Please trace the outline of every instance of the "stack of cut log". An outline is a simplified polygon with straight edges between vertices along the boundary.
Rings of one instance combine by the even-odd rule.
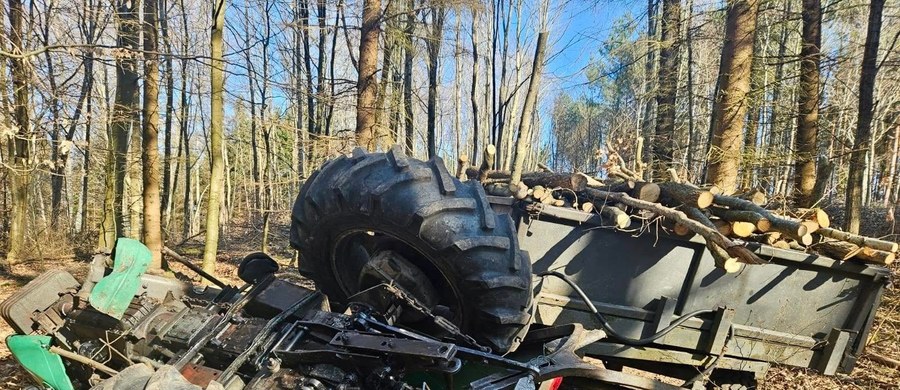
[[[757,242],[779,248],[819,253],[838,260],[854,259],[866,262],[887,265],[893,262],[898,251],[897,243],[846,233],[831,227],[828,214],[821,209],[770,210],[765,207],[767,200],[764,193],[756,190],[726,196],[716,187],[701,187],[678,181],[673,173],[673,181],[651,183],[638,180],[634,173],[617,166],[608,167],[609,178],[601,181],[582,173],[558,173],[548,170],[524,173],[520,182],[510,183],[510,172],[497,170],[486,164],[478,168],[468,166],[467,161],[459,161],[458,176],[461,180],[471,179],[480,181],[489,195],[508,196],[536,204],[575,208],[585,212],[600,214],[605,225],[619,229],[646,228],[649,223],[659,223],[668,233],[680,236],[702,235],[718,267],[728,272],[737,272],[745,264],[761,264],[766,263],[745,246],[747,242]]]

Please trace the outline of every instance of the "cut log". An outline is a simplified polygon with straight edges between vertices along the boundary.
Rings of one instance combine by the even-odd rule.
[[[767,210],[747,200],[739,198],[727,196],[717,195],[714,199],[715,204],[727,207],[732,210],[741,210],[754,212],[767,219],[770,223],[770,230],[778,231],[794,239],[798,239],[809,233],[808,227],[798,222],[779,217]]]
[[[774,246],[778,242],[782,241],[782,234],[778,232],[766,232],[768,233],[757,234],[753,234],[747,237],[747,241],[752,241]]]
[[[725,236],[731,236],[733,232],[731,223],[727,221],[719,219],[716,219],[711,221],[715,226],[715,227],[719,233]]]
[[[589,175],[583,173],[577,172],[572,175],[578,175],[583,177],[586,185],[591,187],[598,188],[604,186],[604,184],[600,181]]]
[[[580,208],[583,212],[592,213],[595,207],[593,203],[591,202],[585,202],[580,205]]]
[[[534,199],[539,201],[543,199],[545,196],[549,196],[549,193],[545,187],[540,185],[536,185],[538,186],[533,187],[532,195]]]
[[[671,217],[677,217],[684,216],[685,220],[676,219],[677,222],[682,223],[689,227],[694,232],[704,237],[708,244],[712,243],[725,250],[729,256],[736,258],[739,262],[747,264],[761,264],[765,262],[747,248],[733,242],[716,230],[715,226],[705,214],[697,208],[687,207],[684,212],[679,212]],[[667,209],[662,211],[668,212]]]
[[[767,197],[765,193],[757,189],[752,189],[731,196],[741,199],[747,200],[756,205],[761,206],[765,205],[767,202]],[[719,193],[715,195],[720,195]]]
[[[586,175],[578,173],[570,174],[543,172],[532,172],[523,174],[522,181],[529,186],[542,185],[548,188],[565,188],[577,192],[582,191],[587,185],[588,181]]]
[[[693,233],[686,225],[679,223],[674,223],[673,227],[672,228],[673,233],[679,236],[685,236],[692,235]]]
[[[519,183],[508,183],[507,185],[509,190],[515,198],[521,200],[528,196],[529,187],[520,181]]]
[[[632,197],[649,202],[657,202],[659,199],[661,190],[658,184],[653,183],[636,181],[633,188],[627,193]]]
[[[825,211],[820,208],[805,209],[801,208],[796,210],[797,217],[801,219],[815,222],[822,228],[830,228],[830,219],[829,215]]]
[[[623,192],[627,193],[635,188],[635,182],[631,180],[619,180],[612,183],[606,184],[599,186],[590,186],[593,188],[604,191],[613,192]]]
[[[740,270],[742,261],[736,256],[726,250],[720,245],[708,239],[706,239],[706,246],[714,260],[716,267],[724,270],[728,273],[733,273]],[[710,229],[715,228],[715,223],[708,218],[701,210],[688,206],[685,210],[685,215],[705,227]],[[747,252],[756,257],[748,249]]]
[[[631,222],[630,217],[622,210],[616,207],[603,204],[595,204],[595,208],[599,208],[602,217],[616,227],[620,229],[625,229],[629,227]]]
[[[509,186],[507,184],[499,183],[493,183],[485,186],[485,191],[488,195],[506,197],[513,196],[512,192],[509,190]]]
[[[489,177],[490,172],[494,170],[494,165],[496,152],[496,148],[493,144],[488,144],[485,148],[483,155],[483,159],[480,167],[473,175],[473,171],[467,170],[467,177],[477,177],[479,181],[484,182]]]
[[[841,241],[845,241],[856,245],[893,253],[898,251],[898,243],[866,237],[830,228],[821,228],[816,232],[825,237]]]
[[[755,224],[748,222],[738,221],[734,221],[730,223],[732,232],[735,236],[744,238],[749,236],[753,234],[756,229]]]
[[[763,232],[768,232],[771,228],[771,222],[766,218],[756,212],[744,210],[735,210],[718,207],[710,207],[709,209],[712,214],[727,221],[738,222],[745,222],[753,224],[756,230]]]
[[[806,227],[807,234],[810,234],[815,232],[819,230],[820,229],[820,225],[816,222],[811,220],[803,220],[805,221],[800,221],[800,224]]]
[[[743,264],[736,257],[732,257],[722,248],[714,243],[707,242],[707,248],[713,257],[716,267],[722,269],[727,273],[736,273],[742,268]]]
[[[826,241],[813,246],[815,250],[828,256],[840,260],[847,260],[853,258],[866,262],[875,264],[888,265],[892,264],[896,258],[894,253],[875,249],[868,247],[862,247],[848,242],[836,241]]]
[[[457,174],[457,179],[461,181],[467,181],[467,176],[466,171],[468,167],[468,156],[463,155],[458,157]]]
[[[529,187],[533,187],[539,185],[549,188],[565,188],[577,192],[581,192],[587,186],[588,178],[586,175],[578,173],[571,174],[567,173],[535,172],[523,173],[522,182]],[[510,181],[510,171],[496,171],[484,172],[473,169],[468,169],[466,174],[470,177],[479,177],[482,182],[489,180]]]
[[[712,205],[714,199],[714,195],[708,191],[698,189],[684,184],[669,182],[658,183],[660,190],[660,196],[661,200],[671,206],[677,206],[684,205],[688,207],[692,207],[704,209]]]

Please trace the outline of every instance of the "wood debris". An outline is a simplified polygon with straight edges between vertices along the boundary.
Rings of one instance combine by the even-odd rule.
[[[460,158],[459,176],[479,180],[491,196],[510,196],[523,201],[577,209],[583,212],[600,214],[605,225],[619,229],[634,228],[633,224],[645,223],[650,215],[652,220],[661,220],[664,231],[682,237],[700,235],[706,240],[707,246],[718,267],[728,272],[737,272],[745,264],[766,264],[748,247],[746,243],[754,242],[781,249],[799,250],[819,254],[843,261],[854,260],[883,265],[891,264],[895,259],[899,248],[897,243],[852,234],[832,228],[828,214],[820,208],[788,210],[784,213],[766,208],[766,193],[756,189],[745,190],[734,195],[724,195],[722,190],[716,187],[700,187],[680,180],[674,174],[672,180],[654,183],[641,181],[637,173],[617,165],[607,166],[608,179],[600,180],[581,172],[570,173],[556,172],[545,166],[541,167],[541,171],[524,173],[520,183],[510,183],[510,172],[492,170],[491,162],[483,163],[479,168],[465,167],[466,161]],[[490,156],[496,151],[488,147],[484,155]]]

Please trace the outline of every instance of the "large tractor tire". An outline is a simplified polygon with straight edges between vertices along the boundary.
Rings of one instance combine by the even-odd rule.
[[[451,320],[465,333],[500,353],[514,349],[526,332],[531,319],[532,299],[531,265],[526,253],[520,250],[511,217],[493,211],[479,182],[463,183],[454,178],[439,158],[425,162],[409,158],[396,146],[386,153],[366,153],[357,148],[351,157],[343,156],[328,162],[310,177],[302,187],[292,210],[291,245],[299,251],[299,272],[309,278],[338,306],[347,304],[347,298],[372,285],[362,278],[368,263],[386,251],[399,258],[403,268],[415,268],[415,272],[406,272],[416,279],[427,278],[416,285],[400,285],[408,290],[431,291],[436,296],[427,298],[433,311]]]

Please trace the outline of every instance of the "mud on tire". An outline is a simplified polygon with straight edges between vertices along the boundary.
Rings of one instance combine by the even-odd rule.
[[[462,183],[453,177],[439,158],[425,162],[407,157],[398,146],[385,153],[366,153],[357,148],[351,157],[343,156],[328,162],[310,177],[302,187],[292,210],[291,245],[300,252],[299,266],[301,274],[311,279],[332,301],[341,304],[360,288],[354,280],[367,257],[366,252],[378,247],[395,251],[425,272],[437,291],[442,292],[441,303],[453,313],[449,316],[466,333],[498,352],[513,350],[527,331],[532,304],[531,265],[526,253],[520,251],[511,217],[493,211],[479,182]]]

